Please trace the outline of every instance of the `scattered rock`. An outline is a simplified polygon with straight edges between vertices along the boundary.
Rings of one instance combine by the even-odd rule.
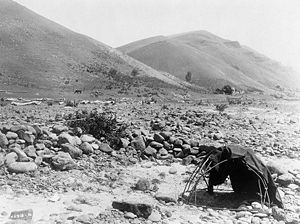
[[[148,146],[144,151],[143,153],[148,156],[155,156],[157,152],[157,150],[156,149],[150,146]]]
[[[7,165],[7,167],[9,172],[14,173],[22,173],[31,172],[37,170],[37,165],[33,162],[14,162]]]
[[[151,215],[152,211],[152,206],[149,204],[144,203],[136,201],[113,201],[112,206],[114,208],[124,212],[131,212],[138,216],[139,217],[147,218]]]
[[[294,177],[292,174],[286,173],[287,174],[283,174],[278,177],[276,181],[281,185],[285,187],[289,186],[288,185],[293,183]]]
[[[270,172],[273,173],[280,175],[288,173],[288,168],[284,166],[278,161],[268,161],[266,165]]]
[[[95,138],[93,136],[84,134],[84,136],[83,134],[80,138],[82,142],[86,142],[91,143],[95,141]]]
[[[7,135],[5,135],[1,133],[0,134],[0,147],[5,148],[8,144],[8,140],[6,136]]]
[[[103,143],[99,144],[99,149],[104,152],[106,153],[110,153],[114,150],[106,143]]]
[[[62,170],[62,171],[66,170],[70,170],[76,168],[77,166],[73,159],[71,157],[69,153],[62,152],[58,152],[58,154],[52,157],[52,164],[55,169]]]
[[[142,178],[143,179],[139,179],[135,186],[136,191],[137,190],[144,191],[150,190],[150,181],[148,179]]]
[[[133,140],[131,142],[131,146],[138,151],[144,151],[146,147],[144,140],[142,136],[139,136],[137,137]]]
[[[63,151],[69,153],[72,158],[77,158],[82,156],[82,150],[71,144],[67,143],[66,144],[62,144],[61,147]]]
[[[274,218],[275,219],[278,221],[284,221],[285,219],[285,215],[286,215],[284,210],[275,206],[275,207],[272,208],[272,215]]]
[[[169,174],[176,174],[177,173],[177,169],[173,167],[169,169]]]
[[[94,152],[94,150],[92,146],[88,142],[84,142],[80,145],[79,149],[80,148],[84,154],[90,154]]]

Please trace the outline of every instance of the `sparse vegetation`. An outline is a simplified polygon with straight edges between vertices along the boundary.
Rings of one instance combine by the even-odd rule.
[[[100,112],[95,109],[89,112],[85,110],[79,110],[75,112],[70,114],[66,116],[67,125],[73,128],[81,128],[83,132],[89,134],[93,135],[97,139],[105,138],[105,141],[109,143],[113,147],[117,147],[119,144],[120,138],[126,136],[126,131],[127,125],[123,123],[119,123],[116,119],[115,113],[111,112]]]
[[[188,71],[185,77],[186,81],[189,82],[190,82],[192,77],[192,73],[189,71]]]
[[[131,76],[136,77],[139,73],[138,69],[136,68],[134,68],[131,73]]]
[[[218,113],[224,112],[227,107],[228,109],[228,105],[226,104],[216,104],[215,107],[216,110],[220,112]]]

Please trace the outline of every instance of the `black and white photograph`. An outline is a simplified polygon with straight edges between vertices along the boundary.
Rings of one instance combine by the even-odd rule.
[[[300,224],[300,0],[0,0],[0,224]]]

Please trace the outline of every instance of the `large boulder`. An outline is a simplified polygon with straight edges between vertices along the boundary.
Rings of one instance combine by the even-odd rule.
[[[63,151],[69,153],[72,158],[77,158],[82,156],[82,150],[73,145],[69,143],[65,143],[67,144],[62,144],[61,147]]]
[[[58,154],[52,157],[52,164],[54,168],[60,170],[64,171],[65,170],[69,170],[73,169],[77,167],[77,165],[71,157],[69,153],[62,152],[58,152]]]
[[[37,170],[37,165],[33,162],[14,162],[7,165],[7,167],[8,171],[12,173],[20,173],[31,172]]]

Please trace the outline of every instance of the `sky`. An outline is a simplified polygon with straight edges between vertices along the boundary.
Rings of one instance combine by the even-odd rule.
[[[231,40],[238,40],[241,44],[252,48],[285,65],[300,71],[300,0],[14,0],[39,14],[60,24],[72,30],[89,36],[112,47],[116,47],[141,39],[159,35],[168,35],[191,31],[201,30],[205,30],[224,38]]]

